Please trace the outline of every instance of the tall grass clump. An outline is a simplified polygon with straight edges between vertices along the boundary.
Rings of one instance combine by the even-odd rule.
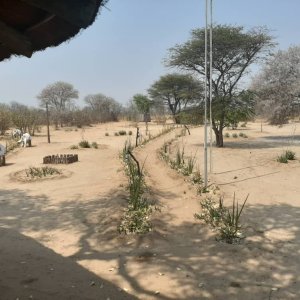
[[[240,207],[238,202],[235,198],[235,193],[234,195],[231,207],[224,207],[224,200],[221,196],[218,202],[210,198],[205,199],[201,202],[202,214],[195,214],[196,218],[201,220],[208,224],[215,230],[219,233],[219,239],[229,244],[238,243],[242,237],[242,226],[240,221],[241,217],[243,211],[249,195],[246,197],[242,205]]]
[[[288,163],[288,158],[287,160],[286,154],[281,154],[281,155],[277,157],[277,162],[282,163]]]
[[[181,151],[180,147],[178,147],[176,152],[175,161],[177,168],[179,168],[184,165],[184,148],[183,146]]]

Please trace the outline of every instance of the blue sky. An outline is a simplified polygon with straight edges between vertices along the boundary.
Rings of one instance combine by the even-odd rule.
[[[15,57],[8,61],[0,62],[0,79],[1,85],[0,102],[17,101],[26,105],[37,106],[36,95],[47,85],[59,80],[65,81],[73,84],[80,94],[79,105],[83,104],[82,99],[88,94],[101,93],[114,98],[121,103],[125,104],[134,94],[146,92],[150,85],[162,75],[174,71],[166,69],[162,62],[167,55],[167,49],[188,39],[191,29],[204,26],[204,0],[110,0],[107,6],[109,10],[104,8],[94,24],[78,36],[56,48],[51,48],[39,53],[34,54],[31,59]],[[247,28],[265,25],[272,30],[272,34],[278,43],[278,48],[285,49],[292,45],[300,45],[300,36],[298,32],[300,25],[299,13],[300,9],[300,0],[214,0],[214,22],[221,24],[243,25]]]

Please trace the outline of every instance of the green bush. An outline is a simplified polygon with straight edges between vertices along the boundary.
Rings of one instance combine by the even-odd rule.
[[[234,138],[238,138],[238,135],[235,133],[233,133],[232,136]]]
[[[286,154],[283,154],[277,157],[277,162],[284,163],[288,163],[288,158],[287,160]]]
[[[114,133],[115,136],[119,136],[119,133],[117,132]]]
[[[79,142],[79,146],[82,148],[90,148],[91,146],[87,140],[83,140]]]
[[[71,144],[70,149],[78,149],[79,148],[78,145],[72,145]]]
[[[295,160],[296,158],[295,152],[291,151],[292,150],[287,150],[285,153],[285,155],[288,161],[289,160]]]
[[[92,142],[91,147],[95,149],[98,149],[98,144],[96,142]]]
[[[125,130],[121,130],[118,132],[120,136],[123,136],[127,134]]]
[[[224,137],[229,138],[230,136],[230,135],[227,131],[224,135]]]

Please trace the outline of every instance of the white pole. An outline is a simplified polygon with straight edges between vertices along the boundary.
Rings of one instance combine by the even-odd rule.
[[[213,51],[212,28],[213,24],[212,9],[213,9],[212,0],[210,0],[210,69],[209,67],[210,73],[210,82],[209,86],[210,98],[209,102],[210,104],[210,173],[214,172],[213,171],[213,166],[212,147],[212,141],[213,137],[212,128],[212,73],[213,55]]]
[[[208,179],[207,178],[207,70],[207,37],[208,17],[208,0],[206,0],[205,13],[205,103],[204,122],[204,188],[206,188]]]

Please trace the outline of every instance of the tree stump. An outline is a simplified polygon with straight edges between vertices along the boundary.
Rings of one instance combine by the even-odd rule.
[[[0,166],[5,166],[6,162],[5,159],[5,155],[1,155],[3,156],[0,156]]]

